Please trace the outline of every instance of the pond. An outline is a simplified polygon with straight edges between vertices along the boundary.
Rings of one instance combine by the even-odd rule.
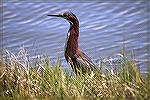
[[[24,47],[28,52],[30,57],[34,58],[38,55],[43,55],[48,54],[52,61],[56,61],[57,58],[60,57],[64,66],[67,64],[64,57],[64,47],[66,39],[68,28],[69,30],[69,23],[63,19],[51,17],[47,16],[47,14],[57,14],[66,11],[70,11],[74,13],[78,18],[80,22],[79,46],[95,63],[102,57],[112,57],[120,53],[123,47],[126,49],[126,54],[133,54],[134,58],[137,62],[141,71],[147,71],[148,47],[149,43],[148,42],[148,24],[149,18],[148,16],[149,4],[138,1],[137,2],[113,3],[105,2],[107,3],[89,2],[83,2],[55,3],[47,2],[43,3],[27,2],[29,3],[21,2],[12,3],[10,2],[4,2],[0,7],[2,9],[2,13],[0,14],[2,23],[0,28],[1,32],[0,38],[2,42],[1,43],[1,47],[10,51],[16,54],[20,51],[20,49]]]

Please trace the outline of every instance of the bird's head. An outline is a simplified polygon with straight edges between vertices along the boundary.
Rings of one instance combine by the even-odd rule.
[[[66,19],[67,20],[72,24],[76,23],[76,21],[78,21],[77,17],[71,12],[64,12],[64,13],[53,15],[49,14],[48,16],[60,17]]]

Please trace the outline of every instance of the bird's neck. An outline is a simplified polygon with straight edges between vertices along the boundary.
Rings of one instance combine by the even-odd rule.
[[[70,28],[67,34],[66,46],[65,50],[66,48],[65,53],[70,56],[75,54],[78,49],[78,43],[79,29],[79,22],[77,21],[73,23],[70,23]]]

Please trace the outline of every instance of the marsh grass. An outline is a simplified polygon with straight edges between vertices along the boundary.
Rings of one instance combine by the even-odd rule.
[[[118,64],[118,68],[115,72],[112,68],[107,73],[99,72],[94,72],[89,75],[75,75],[71,72],[69,68],[67,69],[63,69],[61,64],[61,60],[59,58],[57,61],[55,65],[52,65],[48,57],[46,56],[43,60],[39,58],[35,60],[34,64],[30,62],[26,52],[25,50],[21,50],[18,54],[17,56],[9,52],[7,52],[9,56],[10,57],[6,57],[0,61],[0,98],[5,100],[6,99],[52,99],[57,100],[55,99],[76,100],[107,99],[116,100],[120,100],[124,99],[133,100],[137,99],[138,100],[148,99],[150,97],[147,90],[150,86],[147,80],[143,78],[138,70],[138,69],[135,62],[127,59],[128,58],[125,59],[123,65],[122,63]]]

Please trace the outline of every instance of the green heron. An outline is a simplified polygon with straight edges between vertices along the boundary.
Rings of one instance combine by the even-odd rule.
[[[68,31],[66,40],[65,49],[65,57],[66,61],[70,64],[75,74],[82,72],[83,74],[88,73],[89,73],[97,68],[96,67],[95,65],[89,57],[79,49],[78,45],[79,29],[79,22],[77,17],[71,12],[64,12],[64,13],[56,15],[47,15],[50,16],[60,17],[66,19],[70,24],[70,29]]]

